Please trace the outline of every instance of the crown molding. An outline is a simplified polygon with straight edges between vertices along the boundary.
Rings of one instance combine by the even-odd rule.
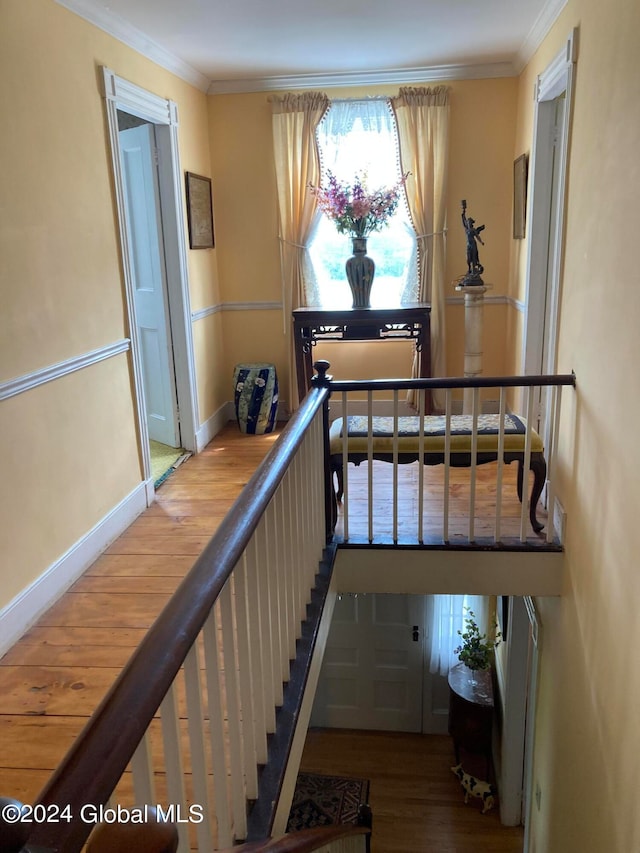
[[[400,85],[466,79],[477,79],[515,76],[516,72],[512,61],[481,64],[459,64],[381,70],[273,76],[260,78],[249,78],[212,80],[207,94],[234,94],[267,91],[277,91],[297,89],[321,89],[352,86],[365,86],[395,84]]]
[[[184,61],[152,40],[142,32],[118,16],[103,7],[99,7],[90,0],[54,0],[60,5],[133,49],[139,53],[202,91],[206,93],[209,87],[209,79]]]
[[[200,90],[209,94],[232,94],[303,89],[319,89],[354,86],[404,85],[443,81],[511,77],[519,75],[536,51],[566,5],[567,0],[548,0],[513,61],[469,64],[458,64],[366,71],[267,76],[258,78],[211,79],[157,43],[119,16],[96,4],[93,0],[54,0],[61,6],[67,9]]]
[[[536,21],[517,53],[514,64],[517,75],[521,73],[534,55],[555,22],[567,4],[567,0],[549,0],[541,11]]]

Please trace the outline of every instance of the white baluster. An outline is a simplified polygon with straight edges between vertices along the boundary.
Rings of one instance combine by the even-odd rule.
[[[161,704],[160,710],[167,792],[167,805],[173,804],[179,806],[182,813],[187,813],[187,804],[184,783],[184,771],[180,738],[179,714],[177,697],[174,680]],[[179,840],[178,853],[189,853],[189,839],[187,826],[180,822],[177,826]]]
[[[246,783],[246,795],[248,799],[256,799],[258,793],[254,722],[255,718],[253,698],[253,674],[256,662],[252,659],[250,637],[253,626],[249,617],[247,601],[247,588],[246,577],[247,571],[246,551],[236,567],[233,575],[237,632],[238,676],[242,720],[244,767],[244,772]]]
[[[527,425],[525,439],[524,457],[522,467],[522,503],[521,507],[520,542],[526,542],[527,526],[529,518],[529,474],[531,455],[532,432],[531,421],[533,419],[534,405],[534,395],[535,389],[533,385],[528,388],[526,411],[526,415]]]
[[[209,814],[209,805],[205,743],[204,734],[204,719],[197,648],[194,644],[187,655],[184,665],[184,670],[186,689],[189,737],[190,743],[192,778],[194,794],[194,802],[202,806],[205,814]],[[205,820],[195,825],[199,853],[209,853],[213,847],[213,841],[209,821]]]
[[[501,525],[502,495],[504,464],[504,430],[506,414],[506,388],[500,387],[499,420],[497,462],[496,493],[496,505],[495,528],[494,540],[496,543],[501,541]]]
[[[478,423],[479,401],[479,388],[473,388],[472,409],[471,461],[470,484],[469,519],[469,542],[475,541],[475,501],[476,487],[477,465]]]
[[[393,396],[393,422],[394,426],[393,435],[393,541],[397,545],[398,537],[398,430],[399,426],[398,421],[398,391],[394,389]]]
[[[222,647],[224,663],[226,701],[228,722],[230,769],[234,836],[243,840],[246,836],[246,795],[243,768],[244,764],[243,752],[242,723],[238,698],[238,688],[236,643],[234,629],[234,604],[231,579],[224,586],[219,598],[222,632]]]
[[[211,747],[213,781],[213,796],[217,823],[218,845],[222,847],[231,845],[233,841],[229,803],[229,781],[227,755],[228,747],[225,736],[225,709],[222,697],[221,678],[221,652],[218,631],[218,621],[215,615],[217,604],[208,616],[202,631],[205,659],[205,674],[207,690],[209,719],[209,739]]]
[[[452,389],[446,389],[445,396],[445,433],[444,472],[444,491],[443,514],[443,542],[449,543],[449,513],[450,491],[450,475],[451,443],[451,423],[452,401]]]
[[[147,730],[144,735],[131,759],[131,768],[133,776],[135,803],[139,806],[156,804],[157,800],[155,790],[149,730]]]

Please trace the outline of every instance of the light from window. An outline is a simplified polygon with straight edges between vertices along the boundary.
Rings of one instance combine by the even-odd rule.
[[[341,181],[352,182],[357,174],[365,174],[369,190],[394,185],[401,176],[398,154],[397,136],[392,112],[386,100],[372,99],[361,101],[335,101],[317,130],[324,176],[329,170]],[[375,261],[376,269],[371,295],[372,307],[392,307],[417,300],[418,289],[415,234],[405,204],[401,202],[387,226],[380,231],[370,234],[367,239],[367,254]],[[312,269],[307,277],[307,304],[331,308],[351,308],[351,295],[346,279],[345,262],[352,253],[351,237],[338,233],[333,222],[321,214],[316,231],[311,240],[309,251]]]

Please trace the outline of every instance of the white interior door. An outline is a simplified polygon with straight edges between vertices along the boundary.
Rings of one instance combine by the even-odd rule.
[[[166,288],[166,277],[154,126],[149,123],[119,132],[121,162],[124,181],[131,252],[130,264],[132,273],[135,298],[135,311],[141,355],[146,418],[150,438],[174,447],[180,447],[180,439],[174,364]]]
[[[422,732],[423,664],[425,596],[416,595],[373,594],[343,595],[336,603],[311,719],[311,725],[332,727]]]

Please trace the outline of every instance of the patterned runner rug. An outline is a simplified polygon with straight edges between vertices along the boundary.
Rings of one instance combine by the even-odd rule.
[[[336,824],[356,824],[360,805],[368,803],[369,787],[368,780],[299,773],[287,827],[288,832]]]

